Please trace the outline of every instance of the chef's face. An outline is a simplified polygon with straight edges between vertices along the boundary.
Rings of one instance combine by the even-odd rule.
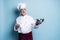
[[[24,15],[26,14],[26,8],[22,8],[21,10],[21,14]]]

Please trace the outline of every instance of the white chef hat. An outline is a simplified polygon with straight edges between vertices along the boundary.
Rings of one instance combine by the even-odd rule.
[[[26,8],[26,4],[24,3],[18,3],[17,8],[19,10],[23,8]]]

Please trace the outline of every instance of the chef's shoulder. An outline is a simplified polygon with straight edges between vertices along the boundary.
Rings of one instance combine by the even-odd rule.
[[[21,16],[18,16],[16,19],[17,20],[15,21],[20,20]]]
[[[27,14],[28,18],[32,18],[32,16],[28,15]]]

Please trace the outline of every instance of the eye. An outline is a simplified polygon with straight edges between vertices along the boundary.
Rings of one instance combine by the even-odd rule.
[[[22,8],[21,10],[23,10]]]

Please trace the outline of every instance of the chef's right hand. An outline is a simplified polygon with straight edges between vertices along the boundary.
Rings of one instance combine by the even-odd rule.
[[[15,24],[15,28],[17,29],[21,26],[19,24]]]

